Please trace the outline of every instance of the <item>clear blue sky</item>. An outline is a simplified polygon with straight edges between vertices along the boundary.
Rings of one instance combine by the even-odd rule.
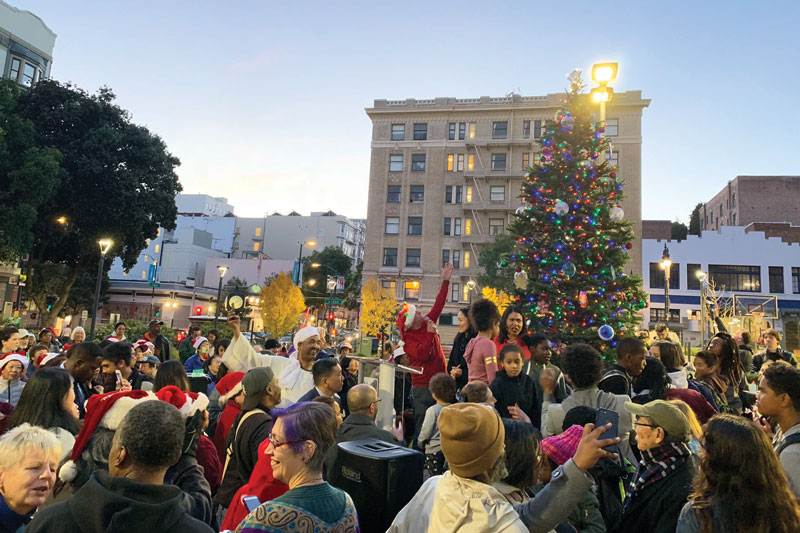
[[[638,90],[653,101],[643,116],[643,218],[686,220],[694,204],[709,198],[738,174],[798,174],[798,87],[800,83],[800,2],[794,0],[759,2],[732,0],[652,2],[615,1],[421,2],[122,1],[8,0],[13,6],[37,13],[57,35],[52,76],[91,91],[108,84],[136,121],[162,136],[182,164],[178,172],[185,191],[226,196],[242,216],[262,216],[264,212],[332,210],[354,217],[366,216],[371,124],[363,110],[376,99],[501,96],[516,89],[526,96],[563,91],[566,73],[578,66],[588,73],[593,62],[614,59],[621,64],[615,91]]]

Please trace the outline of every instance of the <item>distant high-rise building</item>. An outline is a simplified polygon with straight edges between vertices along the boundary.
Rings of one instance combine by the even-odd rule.
[[[800,225],[800,176],[737,176],[702,207],[700,215],[701,229],[718,230],[723,226],[745,226],[757,222],[773,222]]]
[[[478,295],[469,293],[468,283],[480,273],[478,258],[481,248],[506,232],[515,210],[521,204],[520,193],[526,167],[538,164],[543,126],[563,104],[564,94],[526,97],[513,94],[502,98],[375,100],[373,107],[365,110],[373,122],[364,278],[375,278],[399,300],[418,300],[425,305],[434,301],[440,285],[440,269],[443,263],[452,262],[456,268],[442,322],[455,321],[456,311]],[[622,204],[627,219],[633,223],[635,234],[641,236],[641,117],[650,101],[642,98],[640,90],[616,93],[608,106],[606,134],[613,140],[613,152],[604,155],[618,165],[617,174],[623,179],[626,197]],[[638,240],[634,244],[626,271],[641,273],[641,248]]]

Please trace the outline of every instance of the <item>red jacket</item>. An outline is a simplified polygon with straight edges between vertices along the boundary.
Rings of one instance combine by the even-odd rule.
[[[233,399],[229,399],[218,420],[213,440],[215,446],[217,451],[220,462],[224,466],[227,457],[226,440],[227,435],[240,411],[240,405]]]
[[[704,398],[702,394],[697,391],[690,389],[682,389],[672,388],[667,391],[665,399],[670,400],[677,399],[686,402],[694,412],[700,424],[704,424],[713,416],[717,413],[711,404]]]
[[[412,386],[428,387],[431,378],[438,373],[446,373],[446,361],[438,334],[427,331],[425,323],[419,329],[404,331],[402,327],[403,321],[402,311],[396,321],[401,332],[401,337],[405,344],[404,349],[409,358],[411,367],[421,368],[424,373],[420,375],[412,374]],[[437,323],[446,301],[449,286],[449,282],[445,280],[442,284],[433,307],[430,312],[426,315],[433,323]]]

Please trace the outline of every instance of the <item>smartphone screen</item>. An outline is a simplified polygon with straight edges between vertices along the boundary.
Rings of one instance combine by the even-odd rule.
[[[597,410],[596,423],[596,427],[604,426],[609,423],[613,424],[610,428],[600,435],[599,439],[613,439],[618,436],[619,426],[619,414],[615,411],[602,408]]]
[[[122,379],[123,379],[120,371],[118,370],[115,371],[117,383],[119,383],[121,384]]]
[[[246,496],[242,498],[242,501],[250,512],[254,511],[261,504],[256,496]]]

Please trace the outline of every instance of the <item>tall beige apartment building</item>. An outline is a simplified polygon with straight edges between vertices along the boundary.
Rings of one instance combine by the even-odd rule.
[[[506,231],[517,207],[521,205],[520,192],[525,168],[538,162],[543,123],[551,119],[564,100],[563,94],[527,97],[514,94],[502,98],[374,100],[374,107],[365,109],[373,124],[367,225],[363,273],[365,279],[375,278],[400,301],[415,301],[425,309],[432,305],[440,286],[440,269],[443,263],[452,262],[456,267],[441,324],[454,324],[457,310],[479,295],[470,293],[468,282],[479,274],[478,256],[481,248]],[[607,135],[611,136],[614,147],[611,157],[619,167],[618,173],[625,181],[626,199],[623,204],[627,219],[633,222],[637,238],[641,233],[641,112],[651,102],[641,98],[641,90],[615,94],[607,110]],[[641,245],[636,241],[628,267],[631,272],[641,273]]]

